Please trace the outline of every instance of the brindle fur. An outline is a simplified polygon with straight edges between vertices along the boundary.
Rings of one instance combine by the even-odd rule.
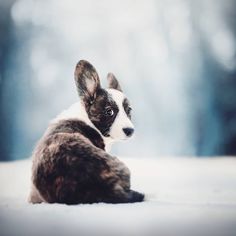
[[[90,203],[101,202],[114,203],[123,203],[143,201],[144,195],[130,189],[130,173],[128,168],[119,160],[115,157],[110,155],[104,151],[105,145],[101,134],[93,128],[82,121],[78,119],[65,119],[50,125],[46,132],[37,145],[33,154],[32,177],[32,190],[30,196],[29,201],[33,203],[45,202],[52,203],[63,203],[67,204]],[[82,74],[86,74],[81,77],[80,85],[77,85],[80,94],[86,104],[92,97],[93,101],[88,110],[88,115],[93,112],[99,114],[99,108],[92,108],[97,105],[102,102],[103,98],[108,95],[101,90],[97,74],[94,68],[82,61],[81,65],[77,65]],[[96,91],[90,92],[86,91],[85,80],[87,75],[96,80]],[[97,125],[102,134],[103,136],[102,128]],[[96,127],[96,120],[92,121]],[[89,68],[90,74],[85,68]]]

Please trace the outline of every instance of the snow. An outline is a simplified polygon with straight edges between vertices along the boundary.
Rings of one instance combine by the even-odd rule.
[[[100,235],[104,236],[109,235],[135,235],[158,235],[162,236],[175,235],[213,235],[236,236],[236,158],[226,158],[142,158],[121,158],[130,168],[132,175],[132,188],[145,193],[147,197],[146,202],[131,204],[107,204],[103,203],[68,206],[60,204],[42,204],[32,205],[27,202],[27,196],[29,191],[31,160],[0,163],[0,236],[53,235]]]

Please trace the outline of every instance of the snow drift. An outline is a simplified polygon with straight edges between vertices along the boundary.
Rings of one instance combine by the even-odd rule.
[[[185,158],[162,158],[158,159],[150,158],[143,159],[127,158],[120,158],[130,167],[132,188],[146,194],[147,198],[145,202],[132,204],[107,204],[103,203],[68,206],[57,204],[42,204],[32,205],[27,202],[27,197],[30,187],[30,172],[31,164],[30,160],[0,163],[0,235],[4,236],[47,235],[110,235],[135,235],[158,235],[162,236],[175,235],[225,235],[236,236],[236,158],[213,158],[209,159]]]

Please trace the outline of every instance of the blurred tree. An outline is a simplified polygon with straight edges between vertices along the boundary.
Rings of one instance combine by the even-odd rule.
[[[135,5],[132,0],[115,1],[115,4],[109,4],[108,0],[102,2],[73,0],[67,1],[6,0],[0,2],[0,118],[0,160],[20,159],[28,157],[33,145],[46,128],[48,121],[69,104],[77,100],[72,76],[75,62],[82,57],[92,61],[98,70],[104,72],[111,69],[116,72],[127,93],[134,102],[134,117],[138,135],[124,150],[127,155],[155,156],[160,155],[194,155],[201,156],[224,155],[236,155],[236,89],[235,38],[236,0],[202,0],[196,1],[186,0],[164,1],[138,1]],[[118,146],[117,152],[123,148]]]
[[[11,8],[15,0],[10,0],[6,1],[2,0],[4,1],[0,1],[0,13],[1,11],[0,18],[0,160],[7,160],[11,159],[12,141],[11,143],[12,120],[8,118],[11,113],[13,108],[11,99],[9,101],[10,96],[12,99],[14,96],[14,91],[8,90],[6,88],[8,85],[9,81],[7,81],[6,69],[8,65],[8,58],[10,54],[12,38],[11,37],[12,24],[11,15]]]

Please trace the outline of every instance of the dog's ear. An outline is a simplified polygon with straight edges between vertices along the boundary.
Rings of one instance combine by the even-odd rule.
[[[122,90],[118,81],[114,75],[115,74],[110,73],[109,72],[107,76],[108,84],[108,88],[110,88],[118,90],[121,92],[122,92]]]
[[[84,60],[80,60],[77,64],[76,66],[74,75],[77,88],[79,95],[85,103],[87,103],[91,104],[95,101],[97,91],[100,89],[100,80],[95,68],[88,62]]]

